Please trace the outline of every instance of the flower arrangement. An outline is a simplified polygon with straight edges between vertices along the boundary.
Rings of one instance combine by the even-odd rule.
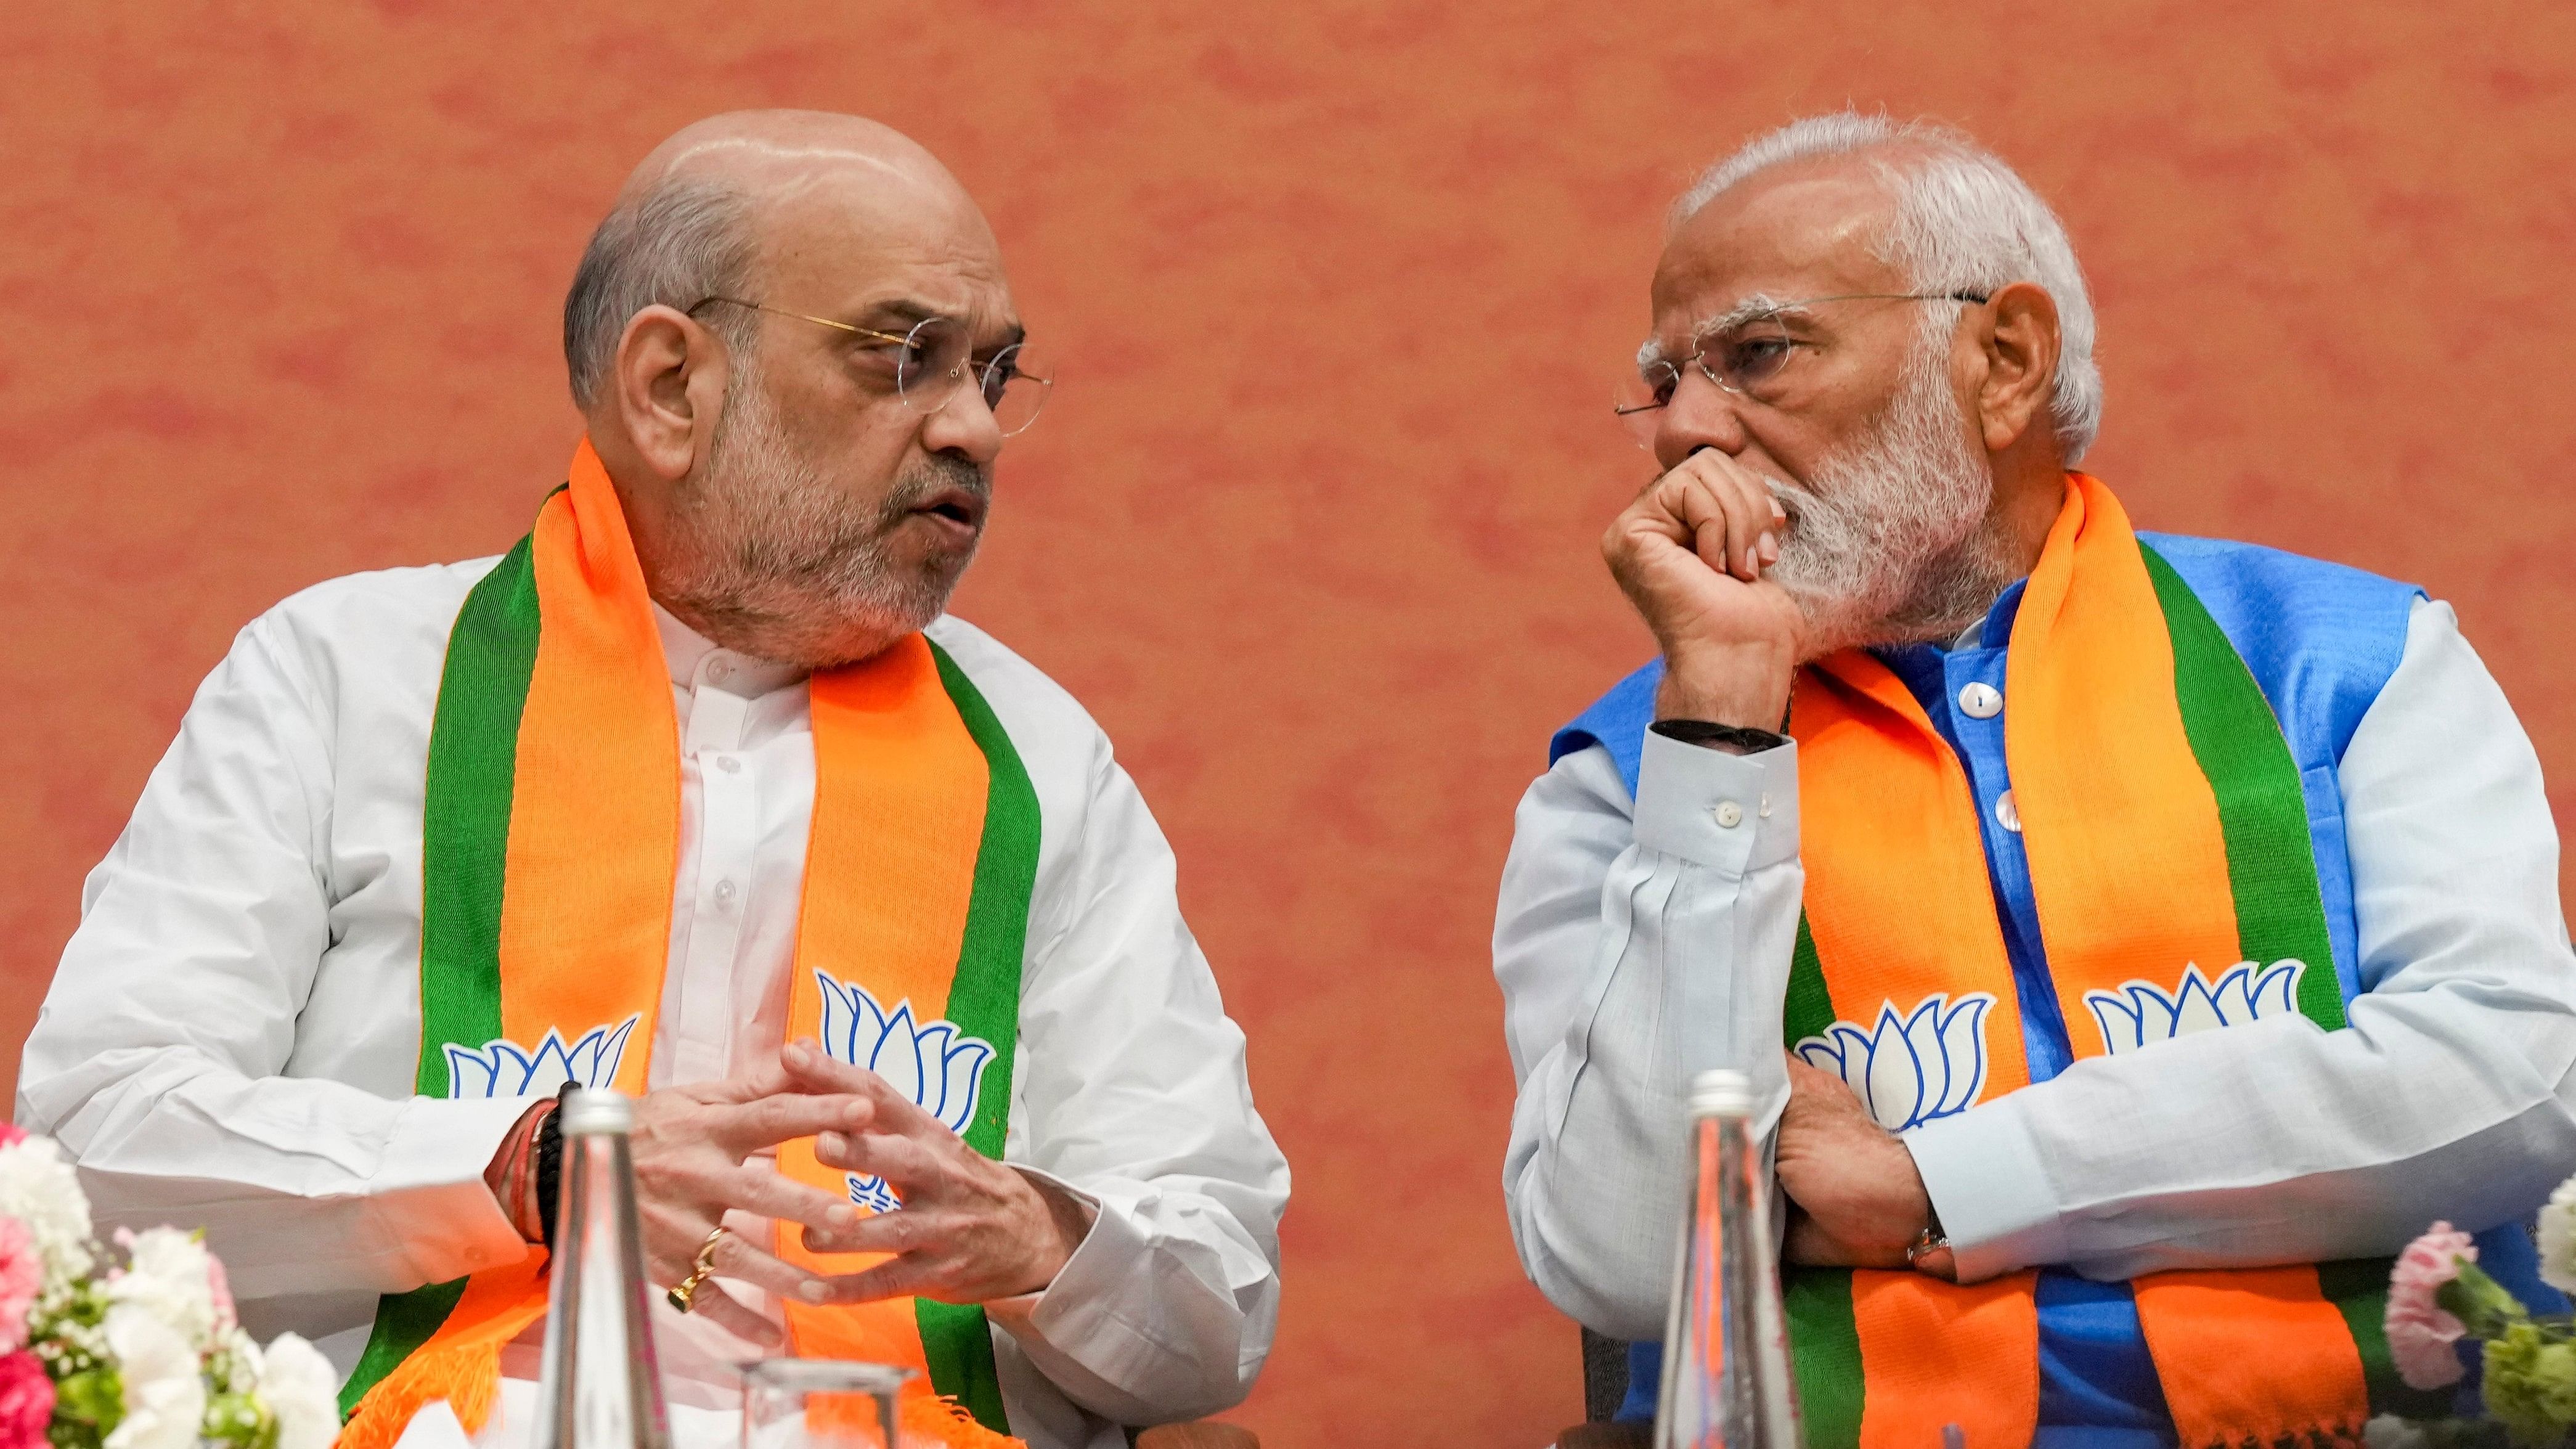
[[[2417,1389],[2436,1390],[2456,1384],[2466,1375],[2459,1344],[2465,1339],[2478,1344],[2486,1425],[2421,1426],[2388,1443],[2487,1443],[2496,1427],[2516,1446],[2556,1446],[2576,1442],[2576,1320],[2535,1316],[2513,1293],[2477,1266],[2477,1248],[2469,1235],[2438,1221],[2397,1259],[2392,1271],[2384,1324],[2392,1358],[2404,1382]],[[2539,1215],[2539,1277],[2562,1292],[2576,1293],[2576,1176],[2559,1186]]]
[[[328,1449],[339,1432],[335,1372],[316,1349],[292,1333],[263,1348],[239,1328],[220,1264],[195,1235],[170,1228],[118,1233],[119,1264],[93,1240],[89,1204],[56,1144],[0,1123],[0,1449],[187,1449],[201,1441],[231,1449]]]

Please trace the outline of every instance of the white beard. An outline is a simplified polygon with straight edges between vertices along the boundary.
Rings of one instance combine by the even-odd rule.
[[[1950,637],[1977,620],[2016,576],[1986,524],[1995,492],[1990,464],[1970,443],[1947,377],[1948,327],[1927,327],[1894,397],[1866,434],[1816,470],[1813,490],[1775,481],[1768,487],[1789,516],[1778,561],[1765,572],[1796,602],[1807,620],[1809,659],[1854,646]]]
[[[953,483],[987,495],[990,481],[982,468],[940,456],[905,473],[876,510],[863,511],[824,479],[788,433],[753,369],[739,364],[729,386],[704,474],[679,492],[685,557],[674,560],[663,583],[670,603],[702,624],[719,643],[757,657],[818,669],[869,657],[938,618],[972,554],[970,550],[950,567],[915,568],[896,563],[885,538],[925,496]]]

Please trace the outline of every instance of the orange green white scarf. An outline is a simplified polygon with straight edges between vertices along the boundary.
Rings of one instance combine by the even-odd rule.
[[[428,753],[425,793],[419,1093],[434,1097],[542,1092],[568,1077],[638,1095],[645,1090],[668,949],[680,821],[680,748],[670,681],[640,568],[614,488],[586,439],[528,535],[470,593],[452,627]],[[867,662],[814,674],[809,687],[817,776],[787,1028],[905,1088],[982,1153],[999,1157],[1008,1119],[1022,954],[1039,840],[1038,802],[1015,748],[982,695],[940,646],[917,634]],[[470,1432],[486,1422],[497,1387],[498,1352],[545,1311],[547,1254],[537,1248],[518,1263],[382,1299],[370,1344],[342,1396],[345,1449],[385,1449],[424,1402],[446,1398]],[[907,1439],[960,1446],[1009,1444],[987,1324],[981,1308],[902,1298],[849,1307],[786,1306],[789,1341],[798,1355],[890,1362],[921,1370],[902,1408]],[[809,1138],[780,1147],[779,1170],[878,1210],[893,1204],[882,1182],[822,1167]],[[777,1252],[828,1271],[855,1272],[885,1255],[810,1255],[782,1225]]]
[[[2296,1012],[2326,1031],[2345,1027],[2296,764],[2263,693],[2228,639],[2176,572],[2134,534],[2120,505],[2098,480],[2071,474],[2066,502],[2025,589],[2007,652],[2005,750],[2049,973],[2065,1022],[2106,1025],[2070,1033],[2079,1057],[2106,1053],[2111,1024],[2171,1013],[2240,990],[2259,1014]],[[2028,1083],[2018,996],[1990,885],[1977,803],[1959,762],[1907,687],[1872,655],[1851,650],[1808,667],[1795,683],[1791,730],[1799,742],[1805,901],[1787,1001],[1787,1042],[1814,1051],[1877,1032],[1884,1016],[1940,1034],[1972,1034],[1980,1080],[1950,1074],[1947,1107],[1993,1099]],[[2388,1268],[2383,1261],[2150,1274],[2133,1282],[2138,1319],[2184,1447],[2356,1440],[2363,1420],[2402,1395],[2380,1326]],[[2027,1445],[2040,1396],[2035,1272],[1962,1287],[1910,1272],[1791,1270],[1786,1289],[1809,1444],[1916,1449],[1944,1424],[1961,1424],[1971,1445]]]

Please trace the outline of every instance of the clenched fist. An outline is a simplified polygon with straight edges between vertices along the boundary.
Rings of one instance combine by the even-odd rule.
[[[1688,718],[1768,730],[1779,729],[1786,713],[1791,678],[1800,656],[1804,620],[1794,600],[1762,572],[1779,558],[1778,533],[1788,519],[1760,477],[1715,448],[1701,448],[1649,484],[1609,527],[1602,551],[1616,579],[1654,634],[1665,658],[1665,672],[1656,703],[1657,718]]]

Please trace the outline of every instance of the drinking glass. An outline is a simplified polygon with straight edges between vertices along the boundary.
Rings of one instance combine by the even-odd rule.
[[[744,1385],[741,1449],[900,1449],[897,1428],[897,1394],[917,1373],[912,1369],[875,1363],[796,1358],[760,1360],[743,1366]]]

